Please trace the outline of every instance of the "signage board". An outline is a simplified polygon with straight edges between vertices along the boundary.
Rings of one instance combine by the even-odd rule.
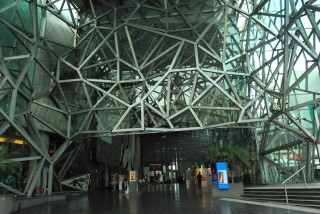
[[[90,180],[90,174],[87,174],[83,175],[76,177],[66,179],[61,182],[62,185],[78,190],[84,191],[88,191],[89,184]]]
[[[228,177],[227,164],[226,162],[218,162],[217,164],[216,162],[217,173],[218,189],[229,189]]]
[[[136,172],[134,171],[130,171],[130,181],[136,181]]]

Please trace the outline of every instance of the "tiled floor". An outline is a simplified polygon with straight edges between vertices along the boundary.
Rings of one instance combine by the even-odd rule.
[[[177,214],[181,213],[186,214],[190,213],[230,214],[292,214],[315,213],[320,213],[320,210],[282,205],[276,204],[260,203],[238,199],[222,198],[213,198],[210,189],[206,188],[199,189],[195,188],[186,189],[184,185],[172,184],[164,184],[166,185],[152,186],[149,189],[145,188],[137,193],[132,193],[128,194],[108,191],[97,191],[68,200],[49,203],[15,212],[15,214],[59,214],[70,213],[81,214],[88,213],[92,214],[101,213],[111,213],[154,214],[159,213]]]

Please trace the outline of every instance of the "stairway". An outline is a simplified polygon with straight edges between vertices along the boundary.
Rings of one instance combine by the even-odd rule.
[[[320,186],[313,186],[305,188],[298,185],[294,186],[287,187],[288,200],[289,205],[293,205],[311,207],[320,209]],[[282,203],[286,203],[285,191],[283,186],[277,186],[273,187],[269,186],[264,186],[266,187],[260,186],[262,187],[248,187],[244,188],[244,194],[241,196],[250,200],[263,201],[277,202]]]

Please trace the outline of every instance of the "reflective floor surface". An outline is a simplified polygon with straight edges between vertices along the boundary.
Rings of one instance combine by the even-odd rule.
[[[145,187],[137,193],[128,194],[121,192],[114,192],[107,190],[97,190],[88,194],[64,201],[57,201],[41,205],[15,212],[15,214],[59,214],[70,213],[82,214],[87,213],[92,214],[101,213],[150,214],[163,213],[177,214],[181,213],[186,214],[188,213],[233,214],[292,214],[315,213],[320,213],[320,210],[282,205],[277,204],[261,203],[243,200],[240,198],[235,199],[229,198],[217,198],[213,197],[209,188],[204,188],[198,189],[193,187],[187,189],[184,185],[174,184],[163,184],[156,186]]]

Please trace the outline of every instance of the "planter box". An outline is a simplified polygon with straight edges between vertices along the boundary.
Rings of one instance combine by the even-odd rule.
[[[228,189],[219,190],[216,185],[213,185],[212,188],[212,196],[215,197],[238,197],[242,196],[244,191],[243,190],[243,184],[241,181],[240,183],[236,183],[232,184],[232,183],[229,184],[230,188]]]
[[[0,213],[3,214],[8,214],[12,212],[12,211],[14,196],[9,194],[3,194],[1,195],[0,196]]]
[[[7,194],[3,195],[0,195],[0,214],[8,214],[23,209],[41,204],[53,201],[61,200],[65,200],[66,199],[66,195],[62,195],[42,196],[36,196],[28,198],[24,197],[18,197],[13,195]]]

